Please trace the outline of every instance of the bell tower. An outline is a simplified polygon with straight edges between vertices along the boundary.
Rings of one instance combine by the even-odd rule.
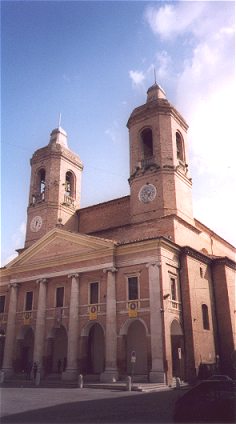
[[[145,104],[134,109],[128,121],[127,126],[129,130],[130,150],[130,176],[129,180],[131,192],[131,218],[133,223],[140,222],[150,219],[161,218],[170,215],[177,215],[189,223],[193,223],[192,202],[192,184],[188,169],[187,133],[188,125],[178,111],[168,102],[164,90],[156,83],[147,90],[147,99]]]
[[[51,132],[50,139],[47,146],[39,149],[34,153],[31,159],[31,175],[29,199],[29,203],[27,211],[27,225],[25,247],[28,247],[53,228],[58,225],[69,231],[77,231],[77,220],[76,209],[80,207],[81,187],[81,177],[83,166],[79,156],[75,154],[68,148],[66,132],[60,126]]]

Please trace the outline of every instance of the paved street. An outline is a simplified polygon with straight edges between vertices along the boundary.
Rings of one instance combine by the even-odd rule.
[[[172,423],[172,416],[173,406],[176,399],[180,394],[177,390],[164,391],[148,393],[126,392],[121,391],[98,389],[87,389],[37,388],[3,388],[1,391],[1,423],[18,423],[31,424],[35,423],[39,424],[60,423],[113,423]]]

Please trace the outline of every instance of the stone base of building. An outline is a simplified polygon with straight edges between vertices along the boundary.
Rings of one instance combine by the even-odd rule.
[[[65,371],[64,371],[61,376],[61,379],[64,381],[70,381],[77,380],[78,378],[78,370],[76,369],[69,369]]]
[[[166,385],[166,379],[164,371],[151,371],[149,374],[149,381],[152,383],[165,383]]]
[[[115,369],[108,369],[110,370],[105,370],[100,376],[100,381],[104,383],[110,383],[115,382],[117,381],[119,376],[118,375],[118,371]]]
[[[0,371],[0,382],[2,383],[15,374],[14,373],[14,372],[12,368],[5,368]]]

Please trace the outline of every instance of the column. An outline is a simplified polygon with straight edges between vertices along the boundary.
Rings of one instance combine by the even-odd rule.
[[[44,349],[45,331],[46,306],[47,279],[43,278],[43,279],[36,280],[36,284],[39,286],[38,295],[38,301],[36,319],[35,335],[33,361],[38,363],[38,371],[42,371],[42,366]]]
[[[65,371],[62,376],[63,380],[72,380],[76,378],[78,374],[78,366],[77,362],[78,356],[78,341],[79,319],[79,274],[71,274],[67,276],[71,279],[71,286],[70,303],[69,314],[68,337],[67,360],[67,366]]]
[[[163,382],[164,384],[165,379],[164,375],[163,356],[163,336],[162,321],[161,304],[160,281],[160,263],[155,262],[147,265],[149,276],[149,286],[150,308],[150,321],[151,343],[152,368],[149,376],[150,382]]]
[[[101,374],[100,379],[103,382],[113,382],[117,381],[118,377],[117,364],[117,339],[116,316],[116,281],[115,274],[117,270],[114,268],[104,269],[103,273],[107,273],[107,285],[106,308],[106,328],[105,351],[105,371]]]
[[[17,290],[20,284],[14,283],[9,283],[10,292],[9,307],[8,314],[5,343],[3,363],[2,369],[5,373],[6,376],[13,374],[12,362],[13,358],[13,353],[15,338],[16,313],[17,301]]]

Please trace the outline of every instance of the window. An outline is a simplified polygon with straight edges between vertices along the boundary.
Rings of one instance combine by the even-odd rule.
[[[32,196],[32,203],[34,204],[45,200],[45,186],[46,186],[45,182],[45,178],[46,174],[45,169],[44,170],[43,168],[39,170],[36,177],[36,181],[35,192]]]
[[[177,155],[177,159],[179,159],[179,160],[184,162],[184,156],[183,141],[181,136],[179,132],[176,132],[176,145]]]
[[[176,301],[177,301],[177,287],[176,280],[175,278],[171,278],[171,300]]]
[[[67,171],[69,172],[66,172],[65,183],[65,192],[66,196],[75,197],[75,191],[74,176],[72,172],[71,171]]]
[[[147,159],[152,157],[153,155],[153,143],[152,130],[149,128],[147,128],[142,131],[141,136],[143,147],[143,151],[144,159]]]
[[[44,169],[41,169],[38,173],[38,190],[37,190],[40,194],[44,193],[45,189],[45,174],[46,174]]]
[[[0,313],[4,313],[5,307],[5,296],[1,295],[3,296],[0,296]]]
[[[210,329],[209,322],[208,306],[206,304],[202,304],[202,315],[203,327],[205,330],[209,330]]]
[[[98,282],[92,282],[94,283],[90,283],[90,304],[97,304],[98,302],[98,292],[99,286]]]
[[[30,311],[32,310],[33,300],[33,293],[31,290],[30,292],[26,292],[25,299],[25,311]]]
[[[128,300],[134,300],[138,299],[138,279],[135,275],[134,277],[128,277]]]
[[[63,307],[64,299],[64,287],[58,287],[56,290],[56,307]]]

